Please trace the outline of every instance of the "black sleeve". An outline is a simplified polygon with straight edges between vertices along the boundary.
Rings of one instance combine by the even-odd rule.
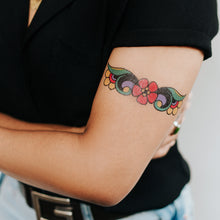
[[[204,53],[204,60],[205,60],[212,56],[212,52],[211,41],[217,33],[219,28],[219,23],[217,13],[217,4],[216,0],[180,0],[182,1],[174,0],[128,0],[121,22],[113,41],[113,47],[128,46],[188,46],[195,47],[202,50]]]

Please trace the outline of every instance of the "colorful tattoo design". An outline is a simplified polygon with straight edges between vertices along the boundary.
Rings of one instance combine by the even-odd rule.
[[[160,89],[155,81],[149,82],[148,79],[144,78],[138,80],[136,76],[131,72],[123,68],[117,68],[113,67],[108,64],[108,68],[105,74],[104,85],[107,86],[111,90],[116,89],[120,93],[124,95],[128,95],[132,94],[132,96],[136,97],[137,102],[145,106],[148,103],[153,104],[155,109],[159,111],[166,111],[168,115],[176,115],[178,111],[182,104],[185,95],[181,95],[178,91],[173,88],[169,87],[161,87]]]

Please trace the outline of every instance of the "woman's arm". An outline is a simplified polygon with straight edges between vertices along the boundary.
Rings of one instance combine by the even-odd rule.
[[[31,130],[35,131],[38,130],[57,131],[64,131],[76,133],[83,133],[85,129],[85,126],[81,127],[74,127],[62,125],[52,124],[33,123],[28,122],[17,119],[3,113],[0,113],[0,127],[16,130]]]
[[[12,117],[3,113],[0,113],[0,127],[9,129],[13,130],[34,131],[63,131],[75,133],[84,133],[86,126],[80,127],[74,127],[62,125],[54,124],[31,123],[29,122],[20,120]],[[152,159],[155,159],[163,157],[167,154],[170,149],[175,143],[178,137],[178,134],[173,134],[175,127],[176,126],[172,125],[169,133],[165,138],[161,144],[158,150],[154,155]],[[181,125],[184,114],[185,111],[183,107],[183,110],[179,116],[178,123]]]
[[[34,131],[63,131],[75,133],[84,133],[86,126],[80,127],[74,127],[62,125],[54,124],[31,123],[29,122],[20,120],[12,117],[3,113],[0,113],[0,127],[1,127],[13,130]],[[175,131],[175,126],[172,125],[169,133],[165,138],[161,144],[158,150],[154,155],[152,159],[155,159],[163,157],[167,154],[170,149],[175,143],[178,137],[178,133],[177,135],[173,134],[174,129]],[[183,116],[184,116],[185,108],[183,107],[179,116],[180,116],[178,120],[179,124],[183,123],[182,122]]]
[[[111,206],[121,201],[130,191],[134,186],[159,147],[176,117],[155,109],[153,103],[141,104],[136,101],[137,96],[121,94],[106,83],[106,70],[102,78],[93,103],[91,114],[84,133],[78,134],[61,131],[17,131],[2,128],[0,132],[0,169],[6,173],[26,183],[72,197],[102,205]],[[109,59],[111,66],[122,67],[132,72],[138,79],[145,78],[158,84],[158,88],[167,87],[174,88],[183,95],[189,94],[200,68],[203,58],[202,52],[197,49],[186,47],[152,47],[118,48],[114,49]]]

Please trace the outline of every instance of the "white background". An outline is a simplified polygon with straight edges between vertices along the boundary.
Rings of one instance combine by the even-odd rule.
[[[199,75],[193,88],[192,106],[191,107],[186,114],[186,119],[182,126],[179,138],[179,147],[186,160],[188,161],[191,167],[191,178],[192,190],[195,202],[195,208],[196,220],[215,220],[220,219],[220,33],[213,39],[212,45],[213,56],[207,60],[203,62]],[[220,10],[220,0],[218,0],[218,13]]]

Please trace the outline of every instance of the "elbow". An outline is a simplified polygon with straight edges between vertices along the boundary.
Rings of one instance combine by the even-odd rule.
[[[106,207],[110,207],[114,206],[118,204],[127,196],[134,186],[134,184],[128,184],[128,182],[127,181],[123,181],[123,177],[121,180],[116,181],[112,181],[109,179],[108,181],[104,181],[100,184],[98,184],[98,186],[93,192],[90,198],[90,202],[100,206]]]
[[[97,205],[100,205],[98,206],[108,207],[117,206],[115,205],[119,204],[122,199],[120,200],[113,200],[112,199],[104,201]]]
[[[104,207],[111,207],[116,205],[120,203],[128,194],[133,187],[131,185],[127,184],[127,181],[123,181],[123,178],[119,179],[121,180],[116,181],[112,178],[109,178],[105,176],[105,178],[95,178],[94,181],[88,181],[85,185],[81,183],[80,189],[76,190],[75,185],[75,183],[69,185],[69,189],[66,191],[66,195],[73,198],[78,199],[82,201],[88,202],[92,204],[98,205]]]
[[[130,191],[126,190],[126,193],[123,192],[125,191],[120,190],[120,191],[116,188],[114,192],[106,193],[104,198],[102,198],[100,205],[104,207],[110,207],[114,206],[118,204],[127,196]]]
[[[98,181],[99,185],[98,183],[94,189],[92,186],[91,202],[97,205],[105,207],[110,207],[114,206],[118,204],[127,196],[134,186],[136,182],[137,181],[131,181],[130,179],[126,179],[125,176],[121,175],[120,179],[117,175],[116,179],[114,175],[108,175]]]
[[[102,194],[98,196],[97,194],[90,202],[97,205],[104,207],[110,207],[114,206],[118,204],[125,198],[127,194],[122,194],[119,192],[114,192],[110,193],[106,192],[102,192]]]
[[[80,189],[77,193],[79,199],[94,204],[105,207],[111,207],[116,205],[120,203],[129,193],[136,184],[141,174],[139,170],[133,169],[133,165],[129,165],[130,159],[126,160],[121,156],[117,156],[111,152],[106,157],[106,150],[103,149],[98,142],[97,147],[93,147],[96,146],[94,141],[88,141],[88,138],[82,138],[83,142],[82,146],[88,146],[82,149],[85,149],[86,155],[90,155],[89,156],[86,161],[87,161],[82,172],[82,181],[80,181]],[[76,189],[74,188],[76,183],[73,177],[72,189]],[[95,146],[90,147],[90,145],[85,143],[93,143]],[[71,194],[74,195],[75,191]]]
[[[76,192],[75,190],[68,193],[69,197],[70,197],[84,201],[97,205],[104,207],[110,207],[114,206],[118,204],[127,196],[131,189],[127,186],[124,185],[117,181],[118,182],[114,181],[107,180],[109,181],[105,181],[101,180],[103,181],[97,181],[96,184],[91,183],[84,188]]]
[[[68,192],[64,194],[68,196],[68,197],[76,199],[100,206],[105,207],[110,207],[114,206],[118,204],[125,198],[127,194],[121,194],[119,190],[116,190],[113,192],[108,191],[106,187],[105,190],[94,190],[93,192],[89,191],[91,192],[82,193],[85,194],[82,196],[82,194],[77,194],[72,192]]]

